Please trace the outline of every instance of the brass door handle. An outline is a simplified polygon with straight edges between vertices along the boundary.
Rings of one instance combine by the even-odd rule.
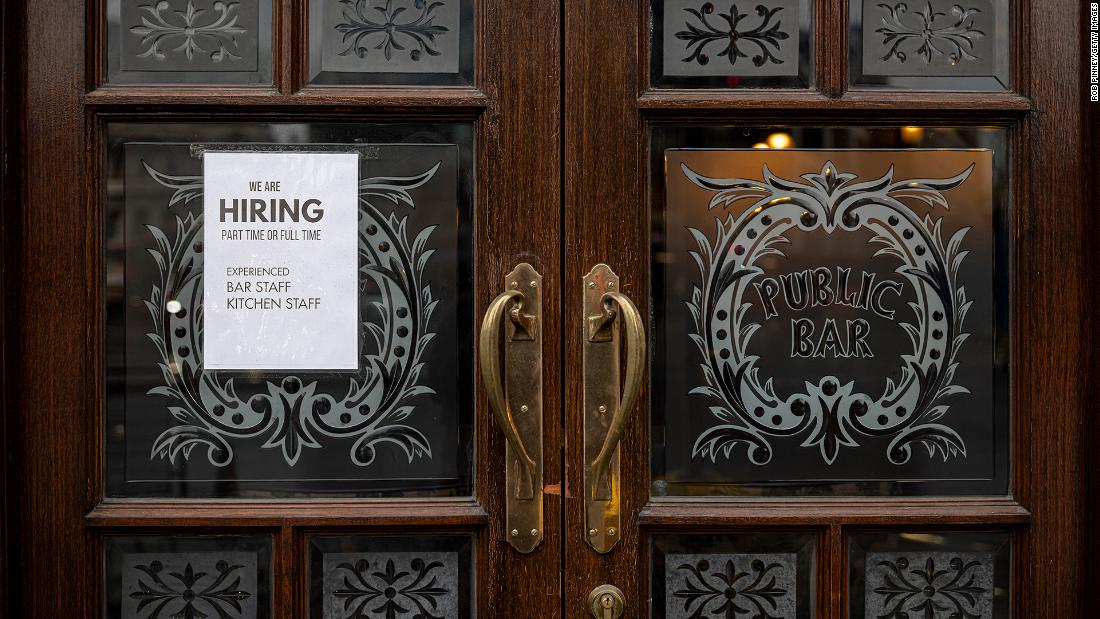
[[[542,290],[541,276],[528,263],[522,263],[505,277],[505,291],[494,299],[483,318],[478,349],[482,380],[497,424],[504,433],[507,444],[505,459],[506,538],[520,552],[531,552],[543,538],[542,515],[542,334],[541,330]],[[501,362],[502,347],[504,359],[503,368]]]
[[[599,264],[584,279],[585,336],[583,341],[584,405],[584,451],[585,457],[584,486],[586,510],[585,540],[597,551],[603,553],[610,551],[621,536],[620,499],[619,443],[636,404],[644,378],[646,340],[640,313],[628,297],[620,292],[619,278],[607,265]],[[619,389],[620,339],[625,339],[626,364],[623,387]]]
[[[597,456],[589,467],[593,478],[592,499],[598,498],[600,485],[598,482],[605,476],[611,458],[621,439],[625,426],[631,415],[642,385],[645,348],[645,339],[640,316],[638,310],[627,296],[618,292],[606,292],[603,297],[605,315],[610,315],[609,321],[621,319],[626,335],[626,367],[624,384],[620,401],[612,417],[609,429]]]

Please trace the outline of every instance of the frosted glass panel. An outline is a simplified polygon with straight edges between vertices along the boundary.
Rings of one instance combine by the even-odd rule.
[[[271,554],[269,537],[205,537],[161,536],[115,537],[105,537],[106,559],[106,618],[138,619],[218,617],[222,619],[262,619],[271,616]]]
[[[330,85],[374,85],[447,86],[472,85],[474,80],[474,2],[470,0],[310,0],[309,29],[309,62],[311,83]]]
[[[901,88],[927,90],[962,90],[966,91],[1003,90],[1008,88],[1010,65],[1010,3],[1006,0],[932,0],[908,1],[852,0],[849,5],[852,28],[849,37],[852,85],[863,88]]]
[[[785,132],[784,148],[735,148],[746,139],[729,129],[731,148],[665,148],[660,163],[664,181],[654,219],[654,292],[657,299],[654,406],[656,494],[744,492],[730,486],[754,486],[771,492],[856,493],[931,492],[930,488],[1004,492],[1006,450],[1005,317],[1004,146],[998,130],[906,129]],[[911,148],[899,147],[915,132],[921,137]],[[658,135],[678,138],[671,129]]]
[[[673,88],[757,88],[770,87],[803,88],[811,85],[813,76],[812,31],[813,2],[809,0],[760,0],[752,3],[703,0],[657,0],[650,3],[652,19],[650,61],[650,79],[653,86]]]
[[[471,128],[467,125],[179,124],[150,125],[116,124],[109,126],[107,237],[107,393],[108,494],[112,496],[282,496],[338,494],[456,495],[470,492],[472,340]],[[346,371],[214,370],[203,367],[203,153],[213,150],[283,152],[353,152],[360,157],[350,205],[358,204],[358,261],[347,265],[358,284],[359,367]],[[257,303],[254,311],[300,311],[290,304],[281,309]],[[301,335],[271,333],[271,342]],[[271,300],[240,293],[243,301]]]
[[[880,617],[916,617],[936,619],[953,619],[959,617],[974,619],[1006,619],[1010,617],[1011,546],[1009,534],[994,532],[914,532],[893,533],[857,533],[849,537],[849,618]]]
[[[272,6],[270,0],[107,0],[107,81],[113,83],[172,84],[270,84],[272,57]]]
[[[421,617],[467,618],[473,616],[473,539],[465,535],[418,535],[414,536],[329,536],[312,538],[310,553],[310,590],[311,618],[316,619],[344,619],[348,617],[390,617],[394,619],[414,619]]]
[[[654,537],[652,545],[653,603],[650,616],[667,619],[686,619],[706,617],[809,619],[813,617],[816,552],[814,535],[792,532],[786,533],[710,535],[662,534]]]

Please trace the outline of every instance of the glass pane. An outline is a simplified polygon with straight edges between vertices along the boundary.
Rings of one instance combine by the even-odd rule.
[[[270,539],[266,537],[189,537],[161,536],[115,537],[105,537],[106,559],[106,617],[110,619],[148,619],[154,617],[218,617],[222,619],[261,619],[271,616],[271,556]]]
[[[472,537],[463,535],[451,536],[377,536],[313,537],[310,546],[310,596],[311,616],[315,619],[342,619],[346,617],[391,617],[395,619],[414,619],[418,617],[443,617],[459,619],[473,617],[474,583]]]
[[[885,617],[918,617],[936,619],[963,617],[974,619],[1008,619],[1010,615],[1010,538],[1008,533],[933,532],[911,532],[907,533],[862,533],[849,537],[849,618],[854,619]]]
[[[1010,32],[1009,25],[1010,9],[1008,0],[923,0],[917,2],[850,0],[850,72],[852,85],[863,87],[904,88],[926,90],[1005,90],[1009,84],[1010,58],[1009,48]]]
[[[809,0],[765,0],[749,3],[695,0],[651,0],[652,15],[650,65],[650,82],[655,87],[680,88],[752,88],[771,87],[804,88],[812,85],[813,57],[810,39],[813,1]]]
[[[472,413],[472,126],[464,125],[230,124],[109,124],[106,227],[107,439],[108,496],[224,497],[354,495],[467,495],[471,493]],[[204,319],[215,305],[203,295],[203,156],[218,151],[358,153],[358,186],[358,251],[345,268],[360,289],[350,302],[358,315],[358,368],[344,371],[215,370],[204,368]],[[308,324],[304,334],[271,333],[272,346],[324,335],[325,325]],[[261,306],[245,310],[283,311]]]
[[[652,548],[652,604],[650,616],[657,618],[686,619],[697,617],[755,617],[760,616],[805,619],[814,617],[816,557],[814,535],[806,533],[732,534],[728,535],[659,535],[654,537]]]
[[[1005,493],[1007,489],[1007,156],[1004,130],[996,128],[908,128],[664,129],[654,133],[654,177],[658,182],[652,239],[655,345],[653,354],[654,494],[850,494]]]
[[[368,85],[375,84],[427,86],[472,85],[474,69],[474,1],[468,0],[310,0],[309,58],[311,83],[333,85]]]
[[[111,83],[176,84],[271,84],[271,42],[272,20],[271,0],[107,0],[107,81]]]

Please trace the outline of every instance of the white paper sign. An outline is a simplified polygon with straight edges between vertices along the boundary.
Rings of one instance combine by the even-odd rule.
[[[352,370],[358,369],[358,155],[354,153],[254,153],[207,152],[204,156],[204,369],[211,370]]]

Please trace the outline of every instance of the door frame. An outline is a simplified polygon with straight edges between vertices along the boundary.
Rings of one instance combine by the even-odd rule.
[[[1090,496],[1086,428],[1094,411],[1095,358],[1094,288],[1087,268],[1096,264],[1096,250],[1086,229],[1093,163],[1086,107],[1085,4],[1069,0],[1012,2],[1014,92],[979,93],[848,90],[848,0],[814,0],[815,88],[749,91],[647,89],[648,6],[653,0],[626,0],[621,4],[565,0],[566,236],[566,463],[571,497],[583,487],[580,440],[583,435],[580,358],[582,332],[579,284],[593,264],[608,263],[622,278],[622,291],[634,300],[644,317],[650,315],[649,242],[650,187],[647,140],[649,126],[661,124],[901,124],[996,123],[1008,126],[1013,159],[1011,323],[1011,497],[960,497],[896,500],[887,505],[858,498],[722,501],[701,499],[649,500],[649,399],[644,393],[621,443],[623,537],[612,554],[596,555],[583,542],[583,507],[568,502],[566,563],[574,574],[567,579],[566,615],[580,617],[592,587],[606,582],[618,586],[638,613],[650,598],[648,532],[716,530],[734,524],[740,531],[777,526],[819,531],[818,552],[830,558],[818,562],[819,618],[843,617],[847,576],[844,527],[865,525],[921,528],[998,527],[1013,532],[1013,612],[1016,617],[1086,616],[1086,498]]]
[[[22,53],[19,3],[5,3],[0,9],[0,77],[0,203],[3,207],[0,218],[0,286],[9,291],[14,290],[14,278],[8,266],[19,245],[19,231],[13,220],[17,216],[21,193],[21,92],[24,81],[21,66]],[[0,393],[0,447],[3,451],[3,459],[0,463],[0,600],[6,601],[0,609],[18,617],[14,583],[16,572],[13,568],[18,547],[12,540],[19,540],[13,521],[18,503],[17,463],[18,427],[12,413],[15,400],[12,378],[12,363],[16,358],[8,348],[20,321],[12,310],[14,304],[8,301],[9,295],[1,295],[0,303]]]

